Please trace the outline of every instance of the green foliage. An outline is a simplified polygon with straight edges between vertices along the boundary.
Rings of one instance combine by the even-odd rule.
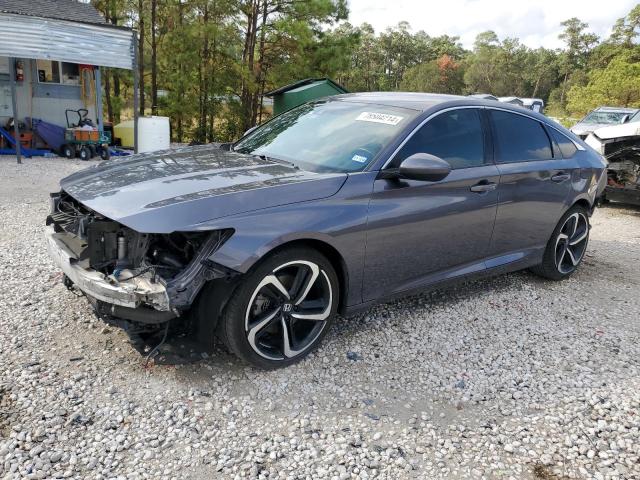
[[[488,31],[479,34],[476,39],[473,54],[467,57],[465,79],[467,90],[471,93],[491,93],[498,96],[512,96],[533,97],[546,99],[558,80],[558,54],[554,51],[542,48],[534,50],[520,44],[518,39],[507,38],[501,42],[494,32]]]
[[[613,59],[606,68],[592,71],[589,75],[589,83],[584,86],[573,86],[568,93],[568,111],[577,114],[581,114],[601,105],[609,105],[629,107],[640,107],[640,62],[630,60],[622,55]]]
[[[261,107],[265,92],[306,77],[331,77],[350,91],[376,91],[401,90],[456,94],[489,93],[499,96],[537,97],[547,101],[547,113],[565,119],[569,112],[578,116],[601,104],[640,106],[640,47],[637,43],[640,32],[640,4],[614,24],[611,36],[601,42],[579,18],[567,19],[559,27],[564,49],[528,48],[516,38],[500,38],[491,30],[478,35],[471,51],[463,49],[458,37],[445,35],[434,37],[423,31],[414,32],[407,21],[377,33],[369,23],[356,26],[348,23],[348,0],[91,0],[111,24],[129,26],[138,30],[142,41],[142,78],[145,111],[150,113],[153,99],[157,98],[158,114],[170,116],[173,141],[226,141],[235,139],[251,126],[265,120],[271,113]],[[105,112],[115,123],[132,114],[133,77],[131,72],[112,69],[103,69]]]
[[[626,47],[631,47],[639,33],[640,27],[640,4],[635,6],[627,16],[619,19],[617,21],[613,28],[613,31],[610,37],[609,41],[614,44],[628,46]]]
[[[418,92],[426,92],[452,94],[462,94],[464,87],[464,74],[462,66],[447,54],[443,54],[439,59],[428,62],[418,64],[412,67],[406,72],[401,85],[402,90]]]
[[[577,68],[584,67],[588,58],[589,53],[598,41],[598,37],[594,34],[585,32],[589,25],[574,17],[561,23],[565,29],[558,37],[565,42],[567,47],[563,56],[565,60],[563,65],[567,68]]]

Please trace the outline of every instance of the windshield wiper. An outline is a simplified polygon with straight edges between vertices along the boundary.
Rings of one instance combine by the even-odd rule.
[[[261,154],[259,155],[254,155],[261,159],[267,161],[271,161],[284,164],[289,165],[297,169],[300,169],[299,166],[292,162],[285,160],[273,157],[266,156],[266,155]]]

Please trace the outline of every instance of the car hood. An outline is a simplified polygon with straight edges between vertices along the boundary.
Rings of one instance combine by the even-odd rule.
[[[613,125],[609,124],[605,124],[583,123],[577,123],[571,127],[570,131],[577,135],[585,135],[603,127],[609,127]],[[617,124],[613,126],[618,126]]]
[[[634,122],[617,125],[609,126],[597,129],[592,132],[600,139],[608,139],[626,137],[632,136],[636,136],[640,135],[640,122]]]
[[[260,209],[329,197],[337,193],[347,178],[346,174],[335,173],[321,174],[301,170],[289,165],[249,155],[226,151],[211,145],[156,152],[111,160],[68,176],[61,181],[61,188],[81,203],[104,216],[140,232],[151,233],[168,233],[174,231],[198,230],[200,223],[214,219]]]

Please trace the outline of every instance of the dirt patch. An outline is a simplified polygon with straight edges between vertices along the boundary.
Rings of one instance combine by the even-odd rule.
[[[0,385],[0,438],[8,438],[11,429],[10,418],[14,405],[14,401],[11,399],[9,391],[4,387]]]
[[[534,465],[533,474],[535,479],[540,480],[569,480],[569,477],[556,475],[549,470],[547,466],[540,464]]]

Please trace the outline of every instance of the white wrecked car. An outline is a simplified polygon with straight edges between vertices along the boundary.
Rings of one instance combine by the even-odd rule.
[[[631,204],[640,205],[640,112],[636,112],[625,124],[603,127],[596,130],[587,136],[585,142],[608,160],[608,182],[602,197],[603,201],[618,201]]]
[[[581,120],[569,129],[583,140],[591,133],[601,128],[609,126],[616,126],[627,123],[639,110],[635,108],[612,107],[602,106],[595,109],[588,114]]]

